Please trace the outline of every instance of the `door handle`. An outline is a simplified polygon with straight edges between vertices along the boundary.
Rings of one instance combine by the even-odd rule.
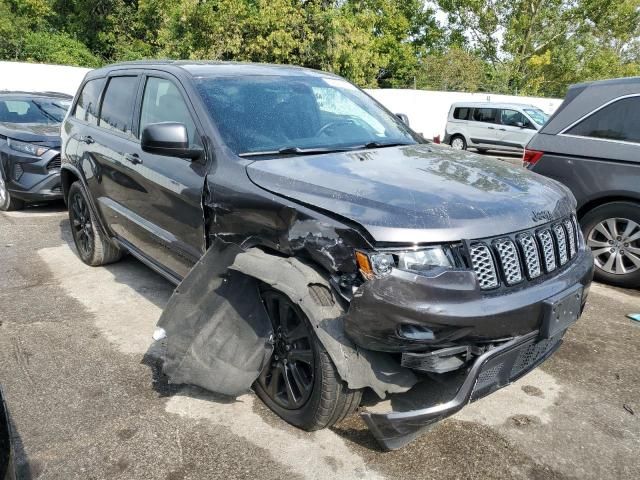
[[[490,127],[487,128],[490,129],[494,130],[495,128],[490,126]]]
[[[93,138],[90,136],[82,136],[78,139],[82,142],[88,144],[92,144],[95,142]]]
[[[128,161],[135,165],[143,163],[142,162],[142,158],[141,160],[137,153],[136,155],[135,153],[133,154],[125,154],[124,158]]]
[[[502,128],[498,129],[501,131],[506,131],[506,129]]]

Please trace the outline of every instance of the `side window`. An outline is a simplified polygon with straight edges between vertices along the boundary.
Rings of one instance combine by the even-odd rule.
[[[74,113],[74,117],[81,120],[97,126],[98,121],[98,111],[100,95],[105,82],[104,78],[100,79],[90,80],[84,86],[77,101]]]
[[[119,77],[113,77],[109,80],[102,104],[100,112],[99,126],[109,130],[131,134],[133,108],[135,100],[138,77],[134,76],[123,76]]]
[[[162,78],[148,77],[145,87],[144,92],[140,116],[140,133],[147,124],[166,122],[178,122],[184,124],[187,130],[191,146],[198,143],[196,128],[191,115],[180,92],[173,82]]]
[[[458,107],[454,109],[454,113],[453,115],[454,119],[465,120],[469,118],[470,109],[468,108],[462,107]]]
[[[473,120],[482,122],[491,123],[496,123],[497,109],[489,108],[475,108],[473,115]]]
[[[501,111],[501,124],[509,126],[517,126],[518,122],[527,128],[530,124],[529,120],[520,112],[513,110],[509,110],[505,109]]]
[[[616,140],[640,143],[640,97],[632,97],[619,100],[607,106],[596,112],[566,132],[569,134],[581,136]]]

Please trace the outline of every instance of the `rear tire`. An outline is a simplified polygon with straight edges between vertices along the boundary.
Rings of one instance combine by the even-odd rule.
[[[612,202],[597,207],[586,213],[580,220],[581,226],[587,245],[594,255],[595,271],[595,278],[602,282],[626,288],[635,288],[640,287],[640,205],[632,202]]]
[[[311,324],[301,309],[280,292],[272,289],[262,291],[262,297],[272,322],[276,344],[273,355],[254,386],[257,395],[266,405],[285,421],[301,429],[312,431],[332,426],[356,410],[361,401],[362,391],[349,389],[341,379],[325,348],[316,336]]]
[[[467,148],[467,143],[465,139],[462,135],[457,134],[457,135],[452,136],[450,140],[450,145],[453,149],[458,150],[466,150]]]
[[[0,172],[0,211],[14,211],[23,209],[25,205],[25,202],[12,196],[8,190],[5,183],[2,172]]]
[[[92,212],[86,195],[84,190],[78,182],[74,182],[70,187],[67,201],[70,224],[75,245],[79,256],[84,263],[91,266],[98,266],[112,263],[119,260],[122,256],[121,250],[110,241],[102,232]]]

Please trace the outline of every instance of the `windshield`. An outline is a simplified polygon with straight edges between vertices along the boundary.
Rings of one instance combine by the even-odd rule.
[[[28,97],[22,98],[10,97],[12,98],[0,99],[0,122],[23,124],[27,123],[32,124],[42,124],[53,125],[61,123],[71,103],[70,100],[54,98],[40,98]]]
[[[303,150],[334,150],[395,144],[415,144],[419,140],[400,120],[389,114],[364,93],[346,81],[337,78],[301,76],[245,76],[241,77],[202,78],[197,81],[197,87],[226,144],[237,154],[265,153],[283,151],[294,153]]]
[[[549,115],[546,114],[546,113],[539,109],[524,109],[525,112],[532,118],[535,123],[541,126],[549,119]]]

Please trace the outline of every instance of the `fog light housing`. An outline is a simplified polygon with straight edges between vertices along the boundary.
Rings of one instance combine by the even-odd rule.
[[[22,165],[20,163],[16,163],[14,164],[13,173],[13,177],[16,182],[20,179],[24,172]]]

